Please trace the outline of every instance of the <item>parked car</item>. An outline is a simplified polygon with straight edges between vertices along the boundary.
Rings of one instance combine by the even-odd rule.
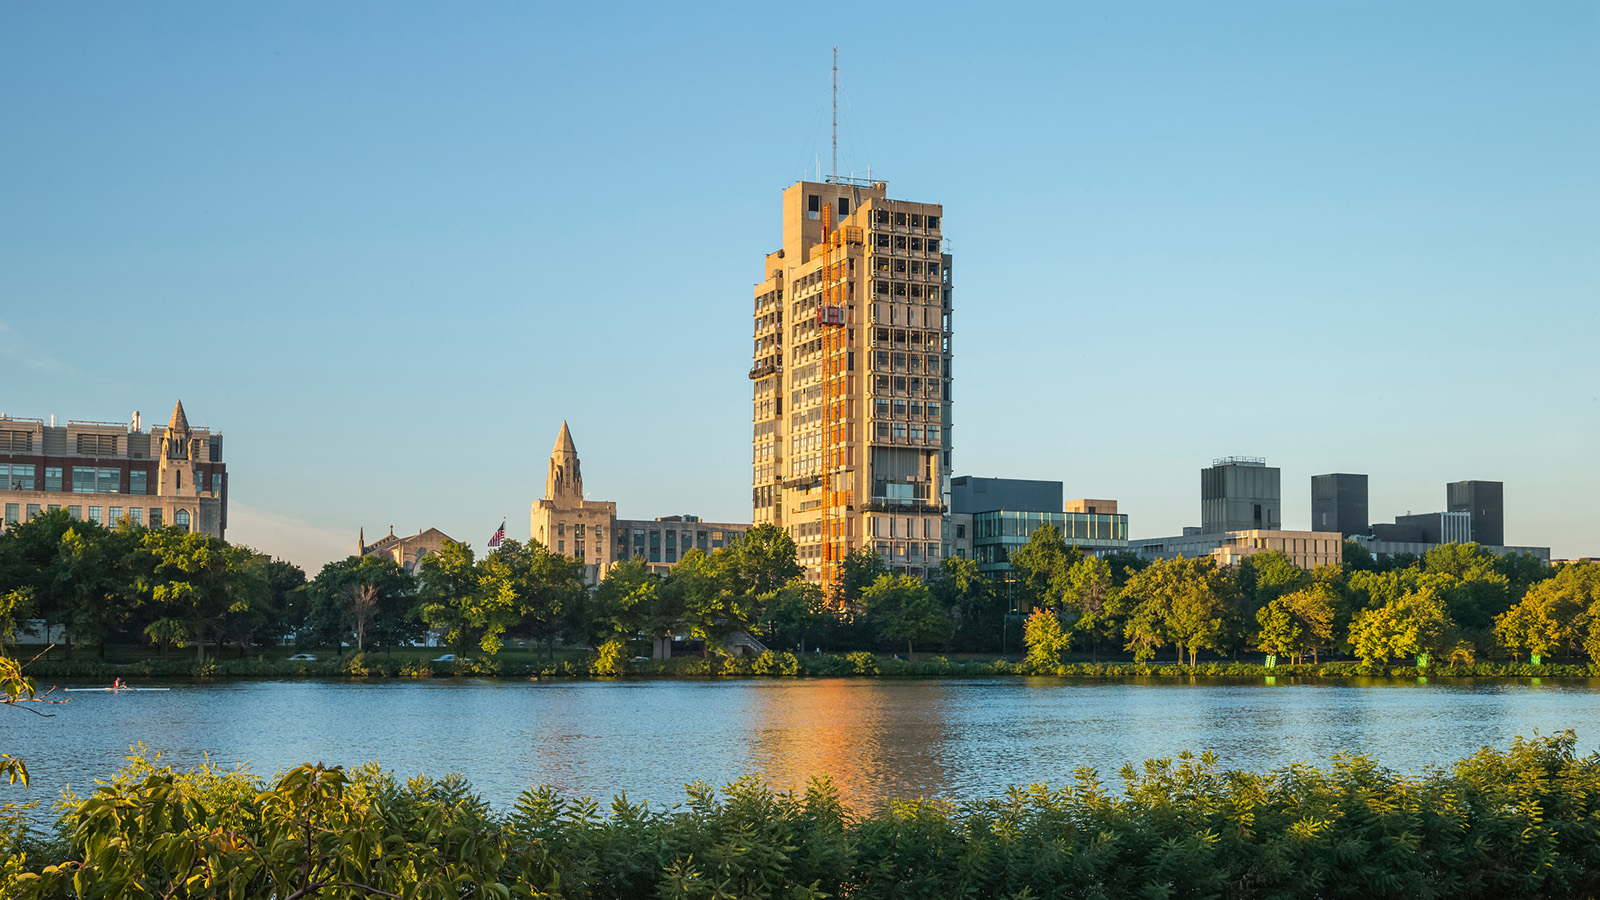
[[[432,662],[454,662],[458,661],[456,655],[447,653],[433,659]]]
[[[315,655],[307,653],[299,653],[288,657],[288,661],[315,661],[318,659]]]

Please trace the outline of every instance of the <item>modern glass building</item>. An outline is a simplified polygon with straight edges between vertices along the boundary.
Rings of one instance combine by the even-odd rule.
[[[1126,549],[1128,545],[1128,517],[1124,514],[994,510],[972,514],[972,541],[974,557],[978,563],[980,572],[1005,577],[1011,572],[1010,555],[1016,548],[1026,545],[1035,531],[1048,524],[1061,532],[1066,543],[1085,552],[1107,552]]]

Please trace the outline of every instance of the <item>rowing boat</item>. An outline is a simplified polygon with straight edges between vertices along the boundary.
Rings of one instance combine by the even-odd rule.
[[[119,693],[128,692],[128,690],[171,690],[170,687],[65,687],[61,690],[100,690],[107,693]]]

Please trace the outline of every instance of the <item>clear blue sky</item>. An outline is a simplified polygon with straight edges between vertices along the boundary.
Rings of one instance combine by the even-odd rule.
[[[956,473],[1062,479],[1068,495],[1121,499],[1135,536],[1169,534],[1198,520],[1198,470],[1218,455],[1262,455],[1283,469],[1286,525],[1307,527],[1312,473],[1368,472],[1374,521],[1442,508],[1448,480],[1504,480],[1509,542],[1552,546],[1557,557],[1600,553],[1600,7],[1592,2],[1452,3],[766,4],[0,4],[0,410],[15,415],[164,421],[174,400],[227,437],[234,538],[314,567],[353,548],[356,534],[437,526],[480,547],[502,519],[521,538],[561,421],[570,419],[592,497],[619,501],[622,515],[748,519],[750,288],[779,238],[779,191],[826,158],[830,47],[841,50],[841,170],[887,179],[892,197],[944,203],[955,263]]]

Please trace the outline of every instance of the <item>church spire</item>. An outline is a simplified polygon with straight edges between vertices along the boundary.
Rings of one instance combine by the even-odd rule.
[[[187,432],[190,428],[180,399],[176,404],[168,424],[168,429],[177,432]]]
[[[545,499],[564,505],[580,505],[583,499],[582,478],[578,454],[567,423],[564,421],[550,457],[545,495]]]

